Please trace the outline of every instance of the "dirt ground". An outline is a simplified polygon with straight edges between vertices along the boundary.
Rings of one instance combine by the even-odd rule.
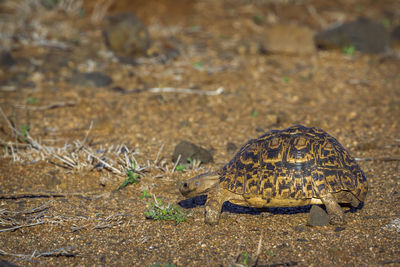
[[[172,51],[180,52],[173,58],[161,62],[155,55],[144,56],[134,64],[123,64],[111,55],[103,41],[102,26],[91,15],[97,1],[84,1],[85,14],[76,15],[52,10],[42,11],[39,19],[45,37],[67,44],[67,48],[21,41],[13,46],[11,53],[16,63],[11,67],[0,66],[0,105],[12,126],[25,133],[28,126],[30,136],[44,147],[71,153],[70,158],[89,149],[95,153],[123,144],[132,152],[141,169],[139,182],[116,191],[126,177],[96,165],[97,158],[74,160],[92,164],[75,167],[66,166],[49,152],[38,152],[23,139],[13,135],[5,118],[0,117],[0,137],[2,149],[0,164],[0,259],[19,266],[79,266],[83,265],[140,266],[211,266],[254,265],[258,254],[257,266],[400,266],[400,60],[392,55],[345,54],[338,50],[316,51],[304,54],[270,53],[257,49],[266,28],[275,23],[292,23],[305,26],[316,33],[325,27],[320,21],[330,24],[340,19],[348,21],[363,15],[378,21],[389,18],[393,25],[400,25],[400,8],[397,1],[206,1],[116,1],[108,8],[111,15],[125,10],[135,13],[148,28],[154,50],[162,55]],[[298,209],[274,209],[260,214],[252,210],[226,206],[218,226],[204,225],[203,198],[182,209],[188,216],[186,221],[179,223],[146,219],[145,213],[151,198],[142,198],[144,190],[175,206],[184,199],[177,189],[178,182],[208,170],[216,170],[228,162],[235,153],[226,147],[232,142],[238,148],[248,140],[272,129],[283,129],[295,124],[320,127],[335,137],[357,158],[368,179],[369,193],[362,209],[346,213],[347,223],[344,227],[330,226],[312,227],[306,226],[309,207]],[[213,152],[214,163],[173,172],[172,154],[176,145],[184,139]],[[76,82],[76,73],[98,71],[113,78],[112,84],[100,87]],[[174,92],[156,92],[145,89],[165,87],[191,90]],[[73,145],[77,141],[82,141],[71,152],[66,144]],[[220,87],[223,93],[207,94],[203,92],[215,92]]]

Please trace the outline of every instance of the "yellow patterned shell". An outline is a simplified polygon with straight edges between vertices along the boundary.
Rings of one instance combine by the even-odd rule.
[[[368,190],[367,181],[365,175],[349,152],[333,137],[319,128],[307,128],[300,125],[296,125],[284,130],[273,130],[256,139],[249,140],[239,151],[230,162],[219,171],[220,177],[220,186],[234,193],[242,195],[246,198],[261,197],[268,202],[272,199],[302,199],[315,198],[344,190],[349,191],[360,201],[364,201]]]

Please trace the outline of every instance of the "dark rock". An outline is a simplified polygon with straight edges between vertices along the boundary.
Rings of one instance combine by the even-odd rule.
[[[113,83],[113,82],[112,78],[102,73],[98,72],[88,72],[90,73],[86,73],[85,76],[86,80],[90,81],[96,87],[105,87]]]
[[[400,25],[398,26],[397,26],[392,30],[390,38],[391,38],[391,42],[393,46],[400,47]]]
[[[98,87],[104,87],[109,85],[113,83],[113,82],[112,78],[100,72],[98,72],[80,73],[78,72],[73,75],[73,77],[67,79],[67,83],[74,85],[83,86]]]
[[[381,24],[365,18],[359,18],[352,22],[341,24],[341,25],[332,27],[315,35],[314,40],[318,48],[327,49],[333,48],[336,49],[342,49],[348,46],[354,46],[355,49],[361,52],[368,53],[382,53],[390,50],[389,34],[383,25]]]
[[[309,218],[307,224],[309,226],[324,226],[329,225],[329,217],[327,213],[320,207],[316,205],[313,205],[310,211]]]
[[[120,86],[115,86],[113,87],[109,90],[120,93],[125,93],[126,91],[127,90]]]
[[[301,233],[299,232],[308,232],[310,231],[309,227],[307,227],[303,225],[298,225],[293,228],[294,230],[294,231]]]
[[[1,260],[0,263],[0,267],[18,267],[18,266],[8,262],[4,260]]]
[[[106,24],[104,32],[105,39],[106,43],[111,50],[119,57],[128,60],[128,58],[133,58],[137,56],[145,56],[148,49],[150,45],[150,40],[147,28],[145,26],[135,15],[128,13],[120,13],[106,18]]]
[[[189,163],[187,159],[189,158],[193,160],[197,160],[200,161],[205,164],[213,162],[213,157],[210,151],[209,151],[190,142],[186,141],[181,141],[175,148],[173,153],[172,160],[174,162],[176,162],[180,154],[182,156],[181,157],[179,161],[180,164],[187,164]]]
[[[237,148],[237,147],[234,143],[230,142],[227,143],[227,148],[226,148],[228,153],[232,153],[236,152]]]
[[[16,62],[12,56],[10,52],[6,51],[2,51],[0,55],[0,66],[7,67],[11,67],[16,64]]]
[[[345,230],[345,227],[336,227],[334,230],[335,232],[339,232]]]

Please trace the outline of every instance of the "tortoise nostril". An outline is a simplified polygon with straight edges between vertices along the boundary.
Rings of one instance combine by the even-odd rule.
[[[184,188],[187,188],[188,187],[188,183],[184,182],[183,185]]]

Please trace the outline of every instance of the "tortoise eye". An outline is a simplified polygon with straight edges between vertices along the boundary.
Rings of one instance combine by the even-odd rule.
[[[183,183],[183,187],[186,188],[188,187],[188,185],[185,181],[185,183]]]
[[[197,181],[193,184],[196,186],[200,185],[199,184],[199,182]]]

